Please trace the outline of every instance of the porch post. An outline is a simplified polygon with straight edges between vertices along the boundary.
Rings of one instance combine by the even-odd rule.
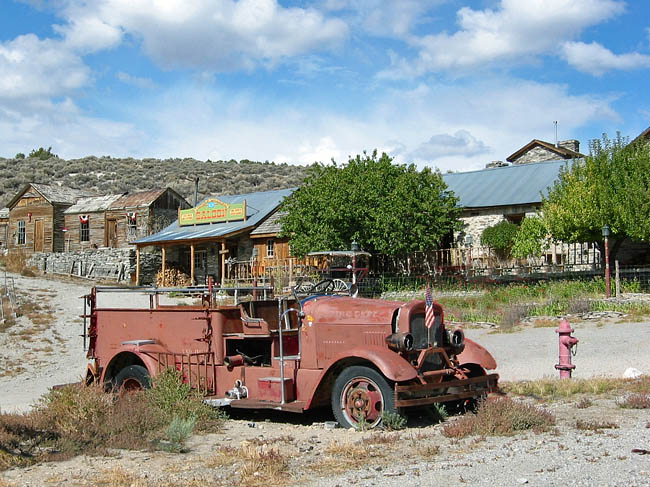
[[[224,287],[225,285],[225,276],[226,254],[226,241],[222,239],[221,244],[221,253],[220,251],[221,257],[221,286]]]
[[[161,248],[162,248],[162,265],[161,269],[162,275],[162,287],[166,286],[165,278],[166,272],[166,248],[164,244],[163,244]]]
[[[136,246],[136,277],[135,282],[136,286],[140,286],[140,246]]]
[[[196,284],[195,281],[195,247],[194,243],[190,243],[190,273],[191,271],[190,277],[191,283],[192,285]]]

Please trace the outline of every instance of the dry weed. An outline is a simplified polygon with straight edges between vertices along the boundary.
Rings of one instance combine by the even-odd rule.
[[[603,429],[615,429],[619,427],[616,423],[604,421],[598,421],[594,420],[592,421],[588,421],[576,420],[576,429],[586,431],[595,431],[597,432]]]
[[[617,402],[618,406],[622,408],[633,409],[650,409],[650,394],[633,393],[628,395],[622,400]]]
[[[472,415],[466,415],[447,425],[443,429],[443,435],[452,438],[460,438],[472,435],[497,436],[506,436],[515,434],[522,431],[531,430],[538,432],[549,431],[555,424],[555,417],[543,409],[527,404],[515,401],[506,397],[487,399],[481,403],[476,413]]]
[[[120,467],[115,467],[117,468],[102,470],[99,474],[93,481],[94,485],[100,487],[150,487],[152,484],[145,479],[136,476]]]
[[[384,454],[376,449],[371,449],[370,445],[365,444],[365,442],[347,442],[331,441],[324,452],[326,456],[312,466],[312,470],[321,474],[326,475],[337,474],[352,470],[371,463],[373,459],[379,459],[383,458]]]
[[[585,397],[580,400],[580,401],[576,403],[576,407],[579,409],[585,409],[590,407],[593,405],[593,401],[590,399]]]

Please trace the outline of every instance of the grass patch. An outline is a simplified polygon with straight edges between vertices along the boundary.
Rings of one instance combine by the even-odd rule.
[[[470,414],[460,417],[455,421],[446,425],[443,429],[444,436],[451,438],[463,438],[469,436],[508,436],[516,434],[522,431],[532,430],[536,432],[542,432],[550,430],[555,424],[555,417],[547,411],[531,405],[518,402],[506,397],[483,400],[475,414]]]
[[[364,440],[357,442],[344,442],[334,441],[330,442],[324,452],[325,454],[323,458],[312,466],[312,470],[322,475],[328,476],[345,472],[375,463],[380,460],[384,459],[387,454],[387,449],[385,445],[368,444]]]
[[[244,442],[240,448],[228,447],[220,447],[216,453],[205,461],[205,465],[210,468],[222,468],[236,465],[239,479],[236,485],[243,485],[251,487],[267,487],[288,485],[290,477],[288,457],[277,449],[266,445],[260,446],[254,445],[249,442]]]
[[[181,452],[184,442],[194,429],[215,431],[219,427],[223,418],[222,413],[203,403],[201,397],[180,380],[178,372],[170,369],[154,379],[152,389],[125,394],[118,397],[98,386],[71,385],[51,391],[43,397],[35,409],[26,415],[6,414],[0,416],[0,469],[31,464],[37,462],[70,458],[77,454],[102,454],[112,448],[140,450],[167,449]]]
[[[553,378],[530,381],[500,382],[500,387],[503,391],[515,395],[532,397],[540,399],[549,399],[568,398],[580,394],[601,395],[611,393],[621,393],[626,392],[646,394],[650,393],[650,376],[645,375],[637,379],[625,379],[601,377],[586,379],[576,379],[566,380]]]

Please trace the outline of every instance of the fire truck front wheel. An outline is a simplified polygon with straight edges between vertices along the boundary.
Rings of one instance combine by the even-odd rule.
[[[395,412],[393,389],[382,375],[374,369],[362,366],[352,366],[343,370],[334,383],[332,398],[332,408],[335,418],[343,428],[374,428],[381,423],[383,413]]]
[[[115,379],[115,389],[119,391],[131,391],[147,389],[151,387],[151,380],[150,375],[147,369],[140,365],[130,365],[121,370]]]

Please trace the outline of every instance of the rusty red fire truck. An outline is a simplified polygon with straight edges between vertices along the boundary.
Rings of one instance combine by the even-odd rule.
[[[324,282],[319,295],[249,299],[230,304],[217,304],[212,285],[192,293],[202,293],[202,298],[192,305],[165,304],[161,298],[163,292],[184,290],[94,288],[84,299],[84,335],[87,339],[88,383],[99,382],[108,388],[129,389],[150,387],[150,378],[169,366],[180,371],[184,381],[203,393],[206,401],[216,406],[239,408],[271,408],[285,411],[300,412],[329,404],[337,421],[344,427],[378,426],[384,413],[436,403],[473,401],[497,389],[498,374],[486,372],[496,368],[495,360],[483,347],[465,337],[461,329],[446,330],[442,307],[434,302],[435,319],[432,327],[425,327],[425,301],[417,300],[408,303],[356,297],[328,293],[329,286]],[[111,292],[148,293],[148,305],[141,308],[102,306],[100,295]]]

